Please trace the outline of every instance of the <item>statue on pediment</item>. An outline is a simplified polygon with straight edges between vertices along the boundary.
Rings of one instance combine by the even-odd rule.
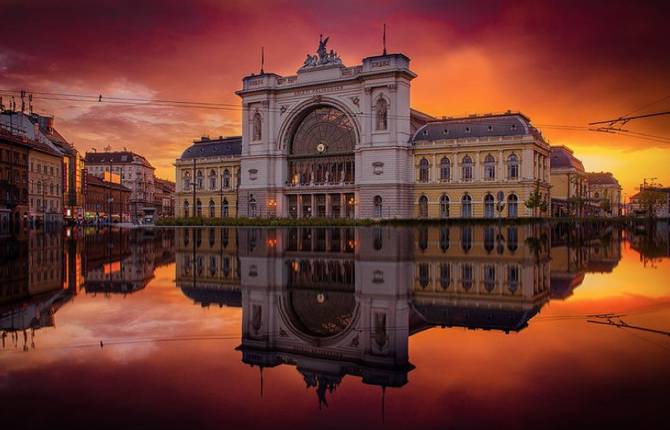
[[[307,68],[318,66],[335,64],[336,65],[340,65],[342,64],[341,60],[335,51],[331,49],[329,52],[327,49],[327,44],[329,40],[329,37],[323,38],[323,35],[320,35],[319,45],[317,51],[316,50],[317,55],[313,55],[307,54],[306,58],[302,67],[302,69]]]

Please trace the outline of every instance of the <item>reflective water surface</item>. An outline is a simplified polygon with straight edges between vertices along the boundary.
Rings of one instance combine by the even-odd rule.
[[[0,407],[5,428],[58,427],[134,428],[189,426],[193,427],[356,428],[586,427],[629,424],[641,429],[664,422],[670,371],[670,252],[668,224],[659,223],[637,232],[604,225],[558,226],[536,225],[327,228],[197,228],[114,230],[74,230],[0,237]]]

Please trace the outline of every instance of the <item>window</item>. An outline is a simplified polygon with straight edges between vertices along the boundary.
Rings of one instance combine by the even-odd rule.
[[[511,154],[508,158],[508,179],[514,180],[518,179],[519,175],[519,165],[518,158],[515,154]]]
[[[508,266],[508,288],[513,295],[517,290],[519,286],[519,267],[515,265],[513,266]]]
[[[199,198],[196,202],[196,216],[198,217],[202,217],[202,204]]]
[[[465,181],[471,181],[472,179],[472,174],[473,164],[472,160],[469,156],[465,156],[462,161],[462,180]]]
[[[443,182],[448,182],[450,179],[451,174],[450,173],[450,161],[447,157],[443,157],[440,162],[440,180]]]
[[[495,242],[495,231],[493,227],[491,226],[486,226],[484,232],[484,247],[487,254],[490,254],[494,248]]]
[[[217,175],[215,171],[216,170],[211,170],[209,176],[209,186],[210,190],[216,190],[216,181]]]
[[[257,204],[253,194],[249,200],[249,216],[252,217],[252,218],[257,216]]]
[[[484,179],[487,180],[492,181],[490,180],[495,180],[495,174],[496,164],[495,160],[493,156],[489,154],[485,157],[484,164]]]
[[[225,190],[226,189],[230,188],[230,171],[227,169],[225,169],[223,173],[223,181],[222,186]]]
[[[489,193],[487,193],[484,200],[484,214],[485,218],[493,218],[494,216],[494,196]]]
[[[508,217],[511,218],[516,218],[518,215],[518,197],[514,194],[510,194],[508,197]]]
[[[507,233],[507,246],[509,251],[513,253],[514,252],[518,249],[518,228],[516,227],[509,227]]]
[[[466,253],[472,248],[472,240],[473,230],[471,226],[464,226],[461,230],[461,246],[462,250]]]
[[[472,200],[470,196],[466,194],[462,197],[461,208],[461,217],[464,218],[471,218],[472,216]]]
[[[440,266],[440,287],[443,289],[447,289],[451,283],[451,269],[450,264],[446,263],[441,263]]]
[[[449,197],[445,194],[443,194],[440,198],[440,217],[444,219],[449,217],[449,202],[450,204]]]
[[[461,266],[461,284],[463,288],[467,291],[471,289],[473,284],[473,268],[470,263],[466,263]]]
[[[495,286],[496,278],[496,267],[490,264],[484,265],[484,287],[487,292],[490,293],[494,290]]]
[[[222,217],[228,217],[229,215],[229,207],[227,199],[224,198],[222,206]]]
[[[419,199],[419,216],[422,218],[427,218],[428,216],[428,198],[424,195],[422,195]]]
[[[261,116],[257,111],[253,116],[252,124],[253,132],[252,136],[254,141],[260,141],[262,138],[262,132],[261,128],[262,124]]]
[[[209,203],[209,216],[210,218],[214,218],[215,216],[215,204],[213,200],[210,200]]]
[[[419,181],[425,183],[429,181],[429,175],[430,171],[429,164],[428,160],[426,158],[422,158],[420,161],[419,166]]]
[[[184,201],[184,205],[183,207],[184,213],[184,217],[188,218],[189,216],[189,203],[188,201]],[[188,234],[188,233],[189,232],[185,233]]]
[[[198,170],[196,174],[196,184],[198,189],[201,190],[203,187],[203,175],[202,171]]]
[[[378,195],[374,197],[374,215],[372,215],[376,218],[381,218],[382,216],[382,200],[381,196]]]
[[[425,289],[426,288],[427,288],[430,282],[430,268],[428,263],[420,263],[419,266],[419,282],[421,287]]]
[[[386,130],[388,123],[387,119],[388,115],[388,108],[386,100],[384,98],[380,97],[376,103],[375,107],[376,115],[376,130]]]
[[[440,248],[442,252],[446,252],[449,248],[450,244],[450,237],[449,228],[443,225],[440,229]]]

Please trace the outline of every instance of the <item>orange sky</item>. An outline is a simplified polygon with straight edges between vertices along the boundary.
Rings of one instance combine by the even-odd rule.
[[[590,3],[557,1],[541,2],[370,1],[366,2],[257,2],[198,0],[187,3],[172,1],[100,1],[93,8],[86,0],[70,0],[58,2],[9,0],[3,10],[3,37],[0,41],[0,90],[25,88],[35,91],[205,101],[238,104],[235,94],[244,75],[258,71],[260,45],[266,48],[266,71],[293,75],[307,53],[316,50],[319,32],[330,36],[330,44],[348,65],[360,63],[362,57],[381,53],[381,24],[387,23],[389,51],[406,53],[412,60],[412,69],[419,75],[412,86],[412,106],[437,116],[519,110],[529,116],[552,144],[570,145],[588,170],[615,172],[629,197],[644,177],[657,177],[659,182],[670,186],[670,116],[632,122],[625,127],[632,131],[666,137],[655,141],[619,135],[560,129],[556,125],[585,126],[591,121],[621,116],[670,94],[670,60],[666,45],[670,32],[665,22],[670,6],[627,2]],[[147,156],[162,177],[174,178],[173,161],[193,139],[205,133],[214,136],[240,133],[240,110],[202,110],[127,106],[35,99],[35,111],[55,114],[57,128],[82,151],[111,145],[116,151],[126,147]],[[635,113],[670,110],[670,98]]]

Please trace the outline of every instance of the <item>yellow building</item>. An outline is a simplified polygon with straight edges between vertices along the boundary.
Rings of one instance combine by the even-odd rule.
[[[611,217],[612,216],[622,216],[622,202],[621,196],[622,188],[611,172],[587,172],[589,199],[595,211],[594,214]]]
[[[414,135],[414,197],[415,215],[420,218],[470,218],[527,217],[548,215],[538,207],[528,208],[525,204],[537,190],[540,194],[538,201],[544,201],[548,208],[549,192],[549,161],[550,147],[524,114],[508,112],[504,114],[494,114],[432,121],[419,128]]]
[[[551,146],[551,181],[552,215],[555,217],[566,216],[584,216],[587,212],[588,195],[587,176],[581,161],[575,157],[573,151],[569,148],[565,146]]]
[[[241,147],[241,137],[232,137],[213,139],[204,137],[200,140],[196,140],[193,145],[186,149],[180,158],[176,160],[176,190],[175,217],[191,217],[195,216],[208,218],[237,217],[240,161]]]
[[[63,156],[44,142],[30,141],[28,178],[29,182],[29,216],[31,221],[38,223],[63,223],[63,191],[62,187],[63,179]]]

